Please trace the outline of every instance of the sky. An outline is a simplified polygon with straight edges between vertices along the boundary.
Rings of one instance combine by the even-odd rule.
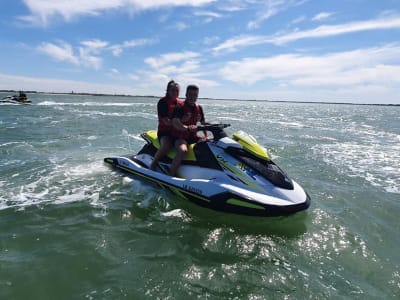
[[[53,0],[0,0],[0,89],[27,90],[43,92],[77,92],[164,96],[167,81],[173,79],[181,85],[181,98],[184,98],[184,90],[188,84],[197,84],[200,88],[200,98],[288,101],[346,102],[372,104],[400,104],[400,0],[338,0],[332,1],[310,0]]]

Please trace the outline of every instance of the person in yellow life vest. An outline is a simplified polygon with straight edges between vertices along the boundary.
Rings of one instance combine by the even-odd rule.
[[[180,88],[178,83],[172,80],[167,83],[166,95],[158,101],[157,107],[158,119],[158,128],[157,133],[160,144],[160,148],[158,149],[150,166],[151,171],[155,169],[159,160],[163,158],[168,152],[172,148],[174,140],[172,136],[172,119],[174,110],[176,105],[183,103],[179,99],[179,92]]]
[[[170,172],[170,176],[176,176],[176,173],[181,163],[183,158],[188,150],[188,144],[195,143],[201,139],[198,135],[196,125],[199,121],[202,124],[206,124],[202,107],[196,103],[199,93],[199,87],[196,85],[188,85],[186,91],[186,97],[184,103],[176,106],[174,110],[172,122],[173,126],[172,135],[174,139],[174,145],[177,150],[177,154],[172,162]]]

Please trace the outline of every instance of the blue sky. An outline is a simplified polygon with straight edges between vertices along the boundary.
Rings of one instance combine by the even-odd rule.
[[[48,92],[88,92],[159,96],[164,94],[166,83],[171,79],[178,81],[184,89],[187,84],[194,83],[200,85],[200,97],[294,101],[313,101],[400,104],[400,0],[338,0],[332,1],[310,0],[221,0],[96,0],[1,0],[0,7],[0,89],[33,90]]]

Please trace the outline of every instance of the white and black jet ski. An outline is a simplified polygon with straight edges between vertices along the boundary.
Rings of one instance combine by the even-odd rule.
[[[172,149],[167,157],[159,162],[158,167],[155,171],[148,169],[159,145],[156,131],[149,131],[142,134],[142,138],[148,143],[136,154],[117,157],[108,157],[104,159],[105,162],[121,170],[138,176],[167,188],[177,195],[203,206],[217,210],[234,213],[259,216],[279,216],[292,214],[307,209],[310,204],[310,197],[301,186],[287,176],[284,171],[271,160],[265,148],[259,145],[254,137],[242,131],[234,133],[232,137],[228,137],[224,130],[230,124],[214,124],[210,125],[198,126],[198,130],[211,131],[213,138],[209,140],[190,145],[187,153],[178,171],[178,177],[170,177],[169,168],[176,152]]]
[[[0,104],[31,104],[32,102],[30,99],[26,98],[20,98],[19,96],[15,95],[11,96],[7,96],[0,100]]]

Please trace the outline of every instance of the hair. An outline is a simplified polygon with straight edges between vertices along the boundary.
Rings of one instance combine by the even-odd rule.
[[[187,86],[186,93],[190,90],[194,90],[199,91],[199,86],[195,85],[196,84],[191,84]]]
[[[169,90],[173,87],[175,87],[179,88],[179,84],[174,81],[175,80],[170,80],[167,85],[166,92],[166,96],[168,96],[168,94]]]

